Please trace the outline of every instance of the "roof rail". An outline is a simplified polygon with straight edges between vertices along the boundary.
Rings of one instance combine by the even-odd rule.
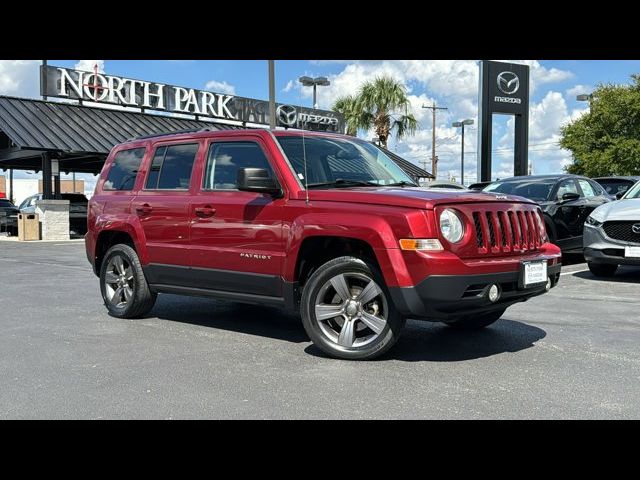
[[[155,134],[145,135],[138,136],[127,139],[126,142],[137,140],[146,139],[165,136],[171,135],[175,135],[189,133],[194,133],[208,131],[212,131],[211,127],[205,127],[203,128],[199,128],[180,130],[164,132]]]

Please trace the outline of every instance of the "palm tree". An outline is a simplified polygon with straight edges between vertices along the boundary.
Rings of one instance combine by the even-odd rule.
[[[419,125],[413,114],[409,113],[410,103],[406,94],[406,89],[403,84],[389,77],[378,77],[362,85],[357,96],[348,96],[339,98],[335,103],[333,109],[345,115],[348,134],[355,135],[358,129],[368,129],[373,127],[381,145],[386,148],[388,139],[392,131],[395,130],[396,138],[401,138],[409,134],[413,134]]]

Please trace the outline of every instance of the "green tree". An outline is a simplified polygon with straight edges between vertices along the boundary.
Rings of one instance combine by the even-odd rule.
[[[592,94],[589,111],[581,117],[562,128],[560,145],[572,152],[575,160],[573,164],[567,167],[567,172],[594,177],[610,175],[640,175],[640,75],[632,75],[632,83],[628,85],[600,85]]]
[[[407,96],[406,89],[402,83],[388,77],[377,77],[372,81],[364,83],[356,96],[348,96],[339,98],[333,106],[334,110],[344,114],[348,133],[354,136],[360,129],[364,130],[373,128],[383,147],[387,148],[387,143],[392,131],[395,131],[396,139],[415,133],[418,123],[413,114],[409,113],[410,103]]]

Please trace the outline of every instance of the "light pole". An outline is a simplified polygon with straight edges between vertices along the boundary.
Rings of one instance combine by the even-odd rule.
[[[461,171],[460,184],[464,185],[464,137],[465,125],[474,125],[474,119],[466,119],[461,121],[452,123],[452,127],[461,127],[462,131],[461,130],[462,135],[461,148]]]
[[[313,108],[317,110],[317,97],[316,90],[317,86],[330,86],[330,81],[325,77],[317,77],[313,78],[308,76],[303,76],[299,78],[299,82],[304,86],[313,86]]]

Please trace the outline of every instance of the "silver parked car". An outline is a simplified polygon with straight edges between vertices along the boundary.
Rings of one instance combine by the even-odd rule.
[[[594,210],[586,220],[583,236],[584,255],[592,274],[599,276],[613,276],[619,265],[640,265],[640,181],[628,190],[621,200],[604,204]]]

